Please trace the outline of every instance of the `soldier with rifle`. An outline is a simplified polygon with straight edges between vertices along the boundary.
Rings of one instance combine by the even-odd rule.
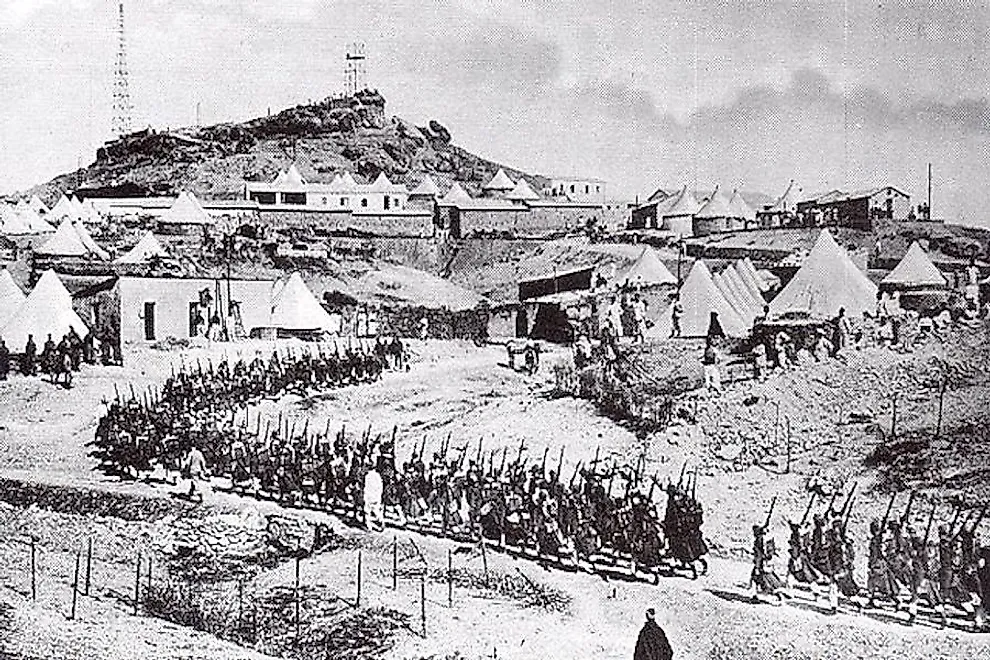
[[[766,533],[770,524],[777,497],[773,497],[766,519],[762,525],[753,525],[754,542],[753,547],[753,566],[750,578],[751,596],[754,602],[759,602],[759,594],[775,596],[779,604],[782,599],[781,590],[784,584],[769,565],[775,554],[775,550],[772,539],[766,540]]]

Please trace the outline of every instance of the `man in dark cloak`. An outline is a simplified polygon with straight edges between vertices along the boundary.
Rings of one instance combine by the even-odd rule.
[[[634,654],[634,660],[671,660],[673,656],[673,651],[662,628],[655,621],[655,610],[651,608],[646,611],[646,620],[638,636]]]

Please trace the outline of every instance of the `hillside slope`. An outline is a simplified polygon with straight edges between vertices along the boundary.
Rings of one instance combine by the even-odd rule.
[[[124,196],[171,195],[187,189],[204,198],[231,199],[240,197],[244,181],[268,181],[294,161],[308,180],[329,182],[334,174],[346,170],[371,181],[382,171],[394,182],[417,183],[426,173],[435,177],[443,190],[454,180],[462,181],[473,195],[501,166],[516,180],[525,173],[494,163],[452,144],[449,131],[435,120],[422,127],[385,114],[386,100],[377,92],[365,91],[348,98],[328,98],[318,103],[297,106],[270,116],[244,122],[162,131],[147,129],[111,142],[98,150],[94,163],[77,171],[61,175],[29,191],[50,205],[63,193],[74,191],[86,196]],[[531,184],[539,190],[547,182],[541,177],[525,175]]]

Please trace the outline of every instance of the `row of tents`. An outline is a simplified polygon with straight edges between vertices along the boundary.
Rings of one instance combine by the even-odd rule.
[[[33,336],[35,343],[40,347],[50,334],[57,343],[72,327],[82,339],[89,333],[89,328],[73,308],[71,295],[53,270],[45,271],[29,294],[25,295],[6,269],[0,272],[0,335],[13,353],[23,352],[29,335]],[[293,273],[287,280],[275,282],[271,296],[267,327],[291,333],[337,332],[340,324],[326,311],[306,285],[298,273]]]
[[[841,309],[849,317],[859,317],[876,309],[879,288],[856,265],[846,250],[839,245],[827,228],[820,233],[814,246],[792,279],[767,303],[766,298],[770,285],[756,270],[748,259],[738,260],[714,276],[702,260],[696,261],[679,291],[680,302],[684,312],[681,321],[682,336],[701,337],[707,334],[712,311],[716,313],[727,336],[742,337],[749,333],[756,318],[764,315],[771,320],[792,316],[800,318],[829,319],[836,317]],[[948,282],[917,242],[913,243],[899,264],[881,281],[880,288],[903,291],[937,291],[947,289]]]

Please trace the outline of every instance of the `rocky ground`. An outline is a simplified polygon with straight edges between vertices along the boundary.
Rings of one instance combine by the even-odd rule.
[[[983,467],[968,435],[987,402],[987,352],[982,333],[955,336],[950,348],[935,342],[906,355],[875,348],[850,355],[847,361],[803,366],[762,383],[736,383],[717,399],[689,397],[681,411],[696,419],[642,440],[623,426],[600,416],[589,402],[552,396],[552,369],[530,379],[506,368],[503,348],[416,342],[411,371],[389,375],[381,382],[257,407],[250,415],[275,415],[280,409],[303,423],[364,428],[370,423],[377,434],[398,427],[399,459],[421,442],[436,448],[450,433],[453,447],[519,450],[538,460],[548,448],[551,464],[565,445],[565,471],[596,454],[629,462],[645,451],[649,471],[675,478],[685,460],[700,471],[698,492],[706,508],[706,531],[715,555],[710,575],[695,582],[675,577],[653,587],[540,568],[534,564],[489,553],[490,581],[503,587],[484,588],[479,550],[404,532],[396,535],[403,552],[398,591],[391,591],[391,533],[371,536],[345,528],[323,513],[300,512],[301,517],[330,526],[347,541],[301,561],[302,583],[319,595],[310,601],[346,606],[308,622],[330,641],[359,628],[349,618],[356,592],[356,553],[360,549],[365,567],[360,621],[376,621],[390,632],[365,648],[364,657],[420,658],[425,657],[628,657],[646,606],[656,607],[680,657],[898,657],[915,658],[990,657],[982,636],[893,623],[878,616],[824,615],[813,606],[752,606],[736,598],[748,574],[749,526],[764,516],[771,497],[779,496],[773,530],[782,543],[785,517],[799,517],[810,482],[860,487],[851,525],[856,535],[886,502],[886,490],[901,479],[937,498],[974,487]],[[237,522],[246,507],[249,519],[274,513],[274,505],[215,493],[210,504],[223,518],[207,523],[181,523],[193,514],[162,514],[134,520],[23,508],[3,509],[0,530],[7,542],[0,551],[0,626],[6,626],[6,652],[16,657],[77,656],[65,649],[81,648],[90,657],[110,657],[114,648],[136,648],[139,657],[254,657],[248,650],[146,617],[132,617],[123,597],[132,587],[134,550],[141,547],[161,558],[175,548],[161,539],[176,539],[202,524],[213,530]],[[168,499],[168,486],[120,483],[95,471],[85,448],[100,413],[100,400],[134,383],[136,389],[165,378],[173,362],[218,355],[223,349],[193,348],[181,355],[137,350],[124,368],[86,370],[68,393],[37,381],[1,382],[0,476],[86,486],[105,492]],[[898,454],[889,433],[895,383],[898,391],[899,438],[930,434],[937,412],[932,385],[936,359],[950,365],[951,383],[944,400],[943,439],[930,445],[930,462],[937,466],[946,455],[955,462],[922,474],[884,456]],[[77,622],[65,622],[74,549],[92,535],[113,577],[106,580],[115,596],[85,599]],[[61,560],[50,590],[32,606],[24,583],[25,534],[37,533]],[[269,599],[293,585],[294,566],[284,562],[261,570],[254,582]],[[519,570],[544,594],[558,594],[565,608],[534,606],[519,589]],[[419,574],[427,563],[428,636],[419,636]],[[444,573],[449,549],[458,570],[453,608],[448,607]],[[784,474],[787,419],[792,435],[792,471]],[[747,452],[758,458],[753,466],[737,460]],[[546,361],[568,359],[564,352],[552,351]],[[269,348],[259,344],[240,348],[246,353]],[[245,531],[239,541],[249,546],[253,538]],[[877,446],[895,448],[877,456]]]

